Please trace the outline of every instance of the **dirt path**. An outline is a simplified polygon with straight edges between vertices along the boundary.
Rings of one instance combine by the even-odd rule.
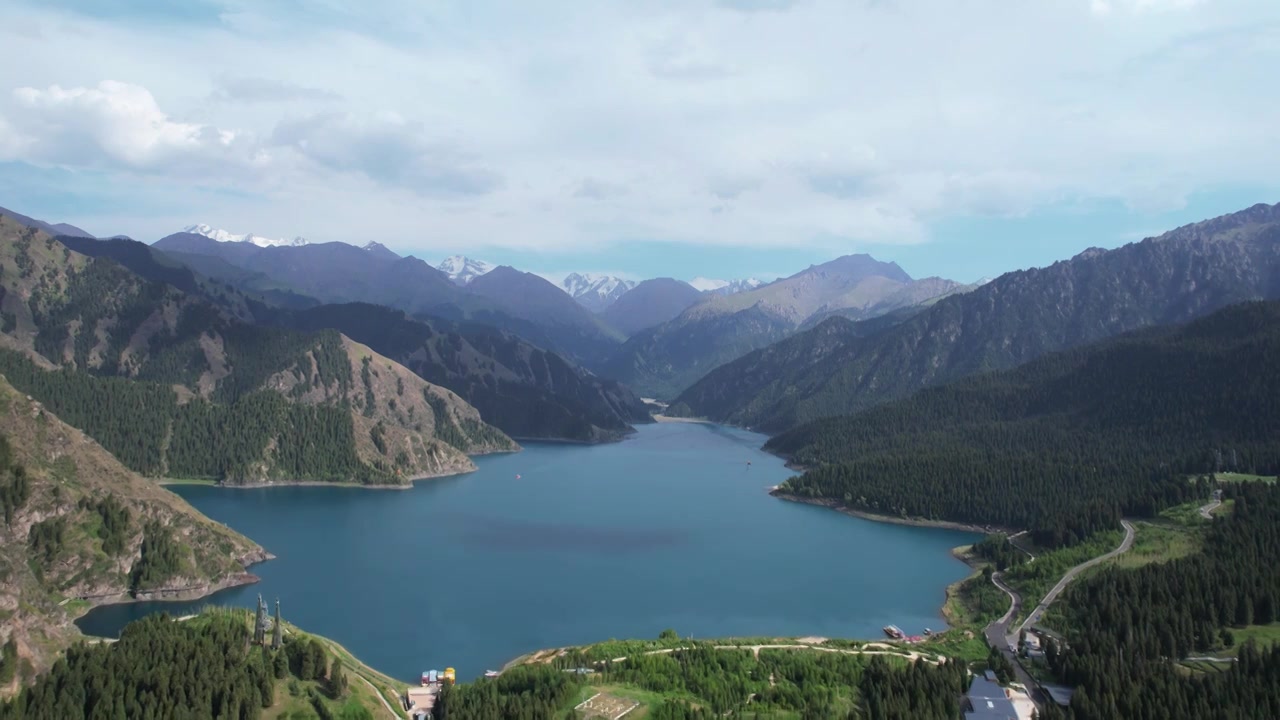
[[[1201,517],[1207,520],[1212,520],[1213,518],[1212,512],[1222,504],[1221,500],[1215,500],[1199,508],[1199,513]]]
[[[406,716],[396,712],[388,702],[382,692],[370,681],[362,675],[357,672],[356,676],[368,686],[378,698],[391,716],[395,719],[400,720]]]
[[[810,644],[764,644],[744,646],[740,645],[716,645],[711,647],[721,650],[750,650],[758,661],[760,651],[766,649],[798,649],[841,654],[860,655],[892,655],[913,661],[920,660],[936,665],[944,658],[932,657],[913,651],[904,650],[900,651],[891,649],[893,646],[877,643],[866,646],[886,649],[869,649],[833,648],[817,646]],[[648,651],[641,654],[647,656],[663,654],[695,649],[691,647],[670,648]],[[610,659],[611,663],[627,661],[627,656]]]

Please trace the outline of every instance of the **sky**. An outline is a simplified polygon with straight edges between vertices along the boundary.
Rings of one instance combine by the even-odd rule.
[[[1194,221],[1280,199],[1280,95],[1273,91],[1280,62],[1280,3],[1273,0],[654,0],[495,2],[491,0],[298,0],[6,0],[0,7],[0,41],[10,62],[0,64],[0,205],[44,220],[151,241],[195,223],[267,236],[382,244],[433,261],[458,253],[537,272],[597,271],[632,277],[777,277],[854,251],[897,262],[912,275],[971,280],[1067,258],[1091,246],[1114,247]]]

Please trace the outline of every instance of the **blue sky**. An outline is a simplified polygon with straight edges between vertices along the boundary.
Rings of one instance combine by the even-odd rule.
[[[1266,91],[1280,62],[1280,4],[1270,0],[1049,0],[1035,1],[659,0],[515,3],[472,0],[265,3],[246,0],[13,0],[0,7],[0,42],[27,62],[0,65],[0,205],[44,219],[151,241],[194,222],[269,236],[359,243],[374,240],[430,260],[459,253],[549,274],[574,270],[614,272],[636,277],[773,277],[853,251],[896,261],[916,277],[939,275],[965,281],[1066,258],[1090,246],[1114,247],[1182,224],[1280,198],[1280,97]]]

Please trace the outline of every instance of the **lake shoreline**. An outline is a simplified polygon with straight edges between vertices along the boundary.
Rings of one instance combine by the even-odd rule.
[[[136,593],[126,590],[114,594],[90,598],[73,598],[87,603],[79,613],[69,618],[70,622],[83,637],[100,637],[80,631],[78,621],[97,609],[110,606],[130,605],[151,602],[188,602],[212,596],[225,590],[261,583],[261,577],[248,571],[253,566],[276,559],[276,555],[262,548],[236,559],[243,571],[230,573],[207,584],[180,588],[162,588]]]
[[[160,479],[155,482],[163,486],[179,486],[188,485],[214,487],[222,489],[255,489],[285,487],[342,487],[375,490],[391,490],[398,491],[411,490],[416,483],[455,477],[475,472],[477,467],[443,474],[432,474],[409,477],[403,484],[369,484],[339,481],[301,480],[283,480],[247,483],[227,483],[213,480],[193,479]]]
[[[653,414],[654,422],[661,423],[682,423],[697,424],[714,425],[719,424],[702,418],[693,418],[674,416],[669,416],[661,414]]]
[[[975,577],[980,576],[984,567],[989,563],[972,552],[973,545],[956,546],[951,551],[951,555],[967,565],[972,571],[969,575],[952,583],[945,588],[944,602],[942,609],[942,615],[950,627],[956,627],[957,623],[951,608],[953,599],[958,597],[959,590],[962,585]]]
[[[875,522],[917,527],[938,528],[971,532],[985,535],[1001,531],[994,527],[984,527],[960,522],[893,516],[869,512],[848,507],[828,498],[807,498],[779,491],[777,486],[769,490],[769,495],[786,501],[825,507],[850,516]]]

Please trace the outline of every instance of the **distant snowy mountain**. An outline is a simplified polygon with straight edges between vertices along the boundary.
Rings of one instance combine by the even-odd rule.
[[[458,254],[445,259],[436,268],[445,273],[452,281],[459,285],[466,285],[475,278],[493,271],[498,266],[485,261],[472,259]]]
[[[569,273],[560,284],[560,287],[583,306],[594,312],[602,312],[620,297],[635,286],[636,282],[613,276],[595,273]]]
[[[760,287],[764,282],[754,278],[741,279],[730,281],[698,277],[688,282],[696,289],[703,292],[711,292],[722,295],[730,295]]]
[[[299,236],[291,240],[266,238],[249,233],[241,234],[235,234],[221,229],[217,229],[205,224],[197,224],[184,228],[183,232],[204,236],[219,242],[246,242],[261,247],[296,247],[309,244],[307,240]]]

